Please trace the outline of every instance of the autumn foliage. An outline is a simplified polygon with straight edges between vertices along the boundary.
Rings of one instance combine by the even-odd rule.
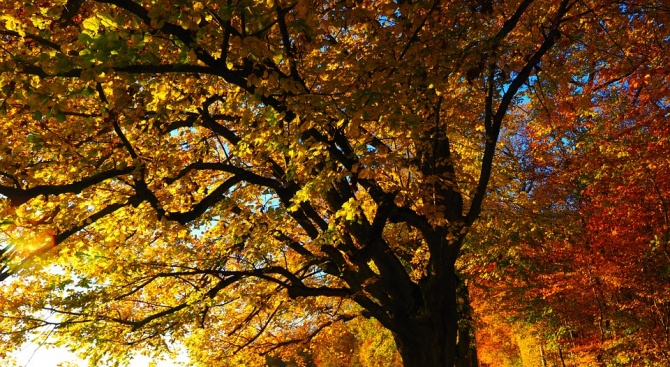
[[[662,366],[670,364],[670,144],[668,64],[670,4],[663,0],[626,1],[582,0],[447,1],[249,0],[57,0],[0,2],[0,123],[4,136],[0,144],[0,359],[34,335],[49,335],[45,343],[72,348],[96,365],[125,364],[134,352],[156,357],[186,352],[194,366],[395,366],[418,367],[531,366]]]
[[[593,25],[598,33],[606,32],[617,42],[583,49],[601,56],[600,64],[581,64],[570,67],[582,69],[569,84],[560,85],[550,78],[529,90],[528,111],[535,111],[514,134],[516,146],[503,155],[519,164],[514,173],[518,192],[512,195],[502,192],[484,225],[483,236],[486,252],[473,255],[476,293],[483,327],[478,343],[481,353],[491,355],[500,349],[500,334],[512,350],[512,361],[504,364],[484,356],[493,365],[537,365],[522,355],[530,352],[545,365],[568,366],[664,366],[669,363],[670,259],[668,255],[668,199],[670,195],[667,86],[667,36],[633,28],[641,24],[664,23],[669,19],[667,12],[660,11],[642,15],[632,4],[625,16],[629,29],[615,28],[616,18]],[[528,335],[536,340],[528,345],[520,340]],[[496,304],[487,300],[493,292]],[[501,230],[510,227],[513,233]],[[547,98],[555,94],[562,98]]]

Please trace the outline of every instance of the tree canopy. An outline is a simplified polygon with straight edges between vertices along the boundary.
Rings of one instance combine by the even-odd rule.
[[[48,329],[56,343],[81,351],[94,365],[125,363],[131,350],[157,356],[183,345],[195,366],[260,365],[297,353],[310,341],[339,357],[329,359],[315,351],[308,358],[320,364],[402,364],[406,367],[464,367],[487,363],[486,349],[497,343],[490,332],[506,321],[537,334],[545,365],[555,352],[560,363],[661,363],[668,360],[669,261],[668,100],[667,74],[670,6],[664,0],[488,0],[466,1],[432,0],[176,0],[28,0],[0,3],[0,123],[6,136],[0,143],[0,199],[2,256],[0,310],[0,351],[18,347],[34,331]],[[370,357],[370,342],[385,352]]]

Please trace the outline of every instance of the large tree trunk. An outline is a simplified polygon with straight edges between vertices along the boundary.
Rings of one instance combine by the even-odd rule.
[[[477,359],[474,344],[474,339],[471,334],[471,317],[467,289],[464,285],[459,285],[457,276],[451,271],[446,282],[442,285],[441,289],[433,289],[423,296],[427,306],[404,322],[400,330],[394,330],[394,338],[405,367],[477,367]]]
[[[438,333],[431,330],[427,330],[421,335],[415,335],[414,340],[409,340],[405,337],[398,338],[396,335],[396,342],[403,361],[404,367],[437,367],[454,366],[455,355],[456,347],[447,341],[447,335],[443,332]]]
[[[457,336],[453,329],[442,326],[434,325],[429,322],[422,322],[421,324],[407,325],[407,331],[395,334],[395,338],[397,346],[403,361],[404,367],[452,367],[456,366],[457,343],[456,342]],[[457,323],[452,323],[451,327],[456,327]]]
[[[478,367],[478,363],[473,325],[472,306],[471,308],[467,285],[463,283],[457,284],[458,306],[459,317],[458,326],[458,342],[457,365],[459,367]]]

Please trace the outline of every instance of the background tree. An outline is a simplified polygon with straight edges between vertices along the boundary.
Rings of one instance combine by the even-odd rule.
[[[482,333],[486,336],[494,330],[507,329],[517,352],[509,354],[520,357],[523,346],[514,342],[520,335],[537,335],[536,355],[543,357],[546,366],[583,365],[667,366],[668,267],[669,259],[665,253],[667,185],[667,124],[668,120],[667,89],[661,75],[666,75],[667,43],[667,31],[652,34],[638,27],[639,23],[659,24],[668,22],[667,8],[654,8],[654,12],[632,3],[620,6],[629,27],[620,28],[616,17],[592,25],[594,32],[608,34],[610,42],[593,42],[571,54],[578,61],[580,52],[597,55],[598,63],[586,64],[560,59],[570,70],[581,70],[568,85],[557,82],[563,74],[539,73],[538,82],[529,87],[528,111],[534,111],[511,138],[518,143],[504,147],[500,172],[513,183],[504,190],[497,190],[490,215],[484,215],[478,245],[484,245],[470,257],[473,278],[478,290],[476,310],[482,313],[496,312],[509,318],[481,317]],[[490,339],[478,338],[478,347],[488,350],[498,347]],[[598,39],[585,29],[583,38]]]
[[[248,363],[264,363],[264,356],[312,338],[336,322],[371,316],[392,333],[405,366],[466,366],[477,364],[470,331],[468,295],[454,268],[462,247],[483,208],[500,133],[518,125],[504,123],[535,115],[515,106],[542,109],[519,96],[544,82],[545,71],[559,87],[575,82],[582,69],[569,69],[575,64],[599,66],[601,53],[589,54],[591,41],[577,37],[587,30],[596,46],[612,41],[608,32],[593,31],[610,17],[625,25],[631,4],[593,1],[294,1],[69,1],[35,3],[28,1],[2,4],[2,124],[7,136],[0,148],[0,186],[5,267],[2,306],[3,341],[16,347],[31,329],[52,328],[60,343],[80,349],[96,364],[121,362],[128,349],[160,354],[178,340],[189,349],[193,360],[204,365],[225,365],[229,356]],[[639,21],[621,31],[654,33],[665,24]],[[640,17],[659,9],[653,0],[640,7]]]

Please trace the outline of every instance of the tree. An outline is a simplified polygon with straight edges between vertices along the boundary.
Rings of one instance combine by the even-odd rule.
[[[621,21],[632,4],[591,1],[307,1],[193,1],[71,0],[2,4],[2,125],[6,134],[0,159],[5,278],[2,326],[6,342],[17,346],[26,331],[51,326],[62,344],[88,347],[88,358],[99,363],[116,360],[130,347],[159,352],[178,340],[189,349],[195,362],[210,366],[247,351],[264,355],[312,338],[333,323],[362,316],[374,318],[392,334],[405,366],[469,366],[477,363],[468,321],[467,293],[454,266],[482,207],[493,171],[497,142],[506,122],[517,120],[524,94],[545,70],[561,74],[556,83],[571,83],[576,72],[557,61],[579,53],[581,64],[598,63],[578,37],[584,24],[596,24],[611,16]],[[643,13],[657,9],[651,0],[639,7]],[[640,24],[634,26],[653,30],[662,24]],[[607,34],[597,34],[594,42],[607,42]]]
[[[499,172],[509,184],[492,186],[505,188],[492,194],[494,202],[483,217],[476,244],[481,250],[466,256],[477,295],[475,308],[483,315],[478,348],[488,350],[495,346],[495,331],[501,328],[514,334],[513,339],[533,333],[539,336],[544,366],[593,365],[663,366],[668,364],[668,311],[670,280],[668,273],[666,204],[669,192],[666,163],[668,114],[666,83],[658,76],[667,74],[667,63],[648,63],[649,59],[667,60],[667,32],[652,33],[636,26],[640,23],[667,23],[667,11],[650,12],[631,6],[622,13],[631,28],[620,28],[616,16],[594,26],[596,32],[607,32],[610,42],[595,42],[560,61],[576,72],[573,83],[561,84],[560,68],[547,69],[531,87],[527,110],[532,112],[511,137],[523,143],[504,146]],[[597,56],[598,63],[579,63],[581,51]],[[598,39],[585,29],[583,39]],[[509,318],[500,322],[500,313]],[[497,320],[488,315],[494,310]]]

